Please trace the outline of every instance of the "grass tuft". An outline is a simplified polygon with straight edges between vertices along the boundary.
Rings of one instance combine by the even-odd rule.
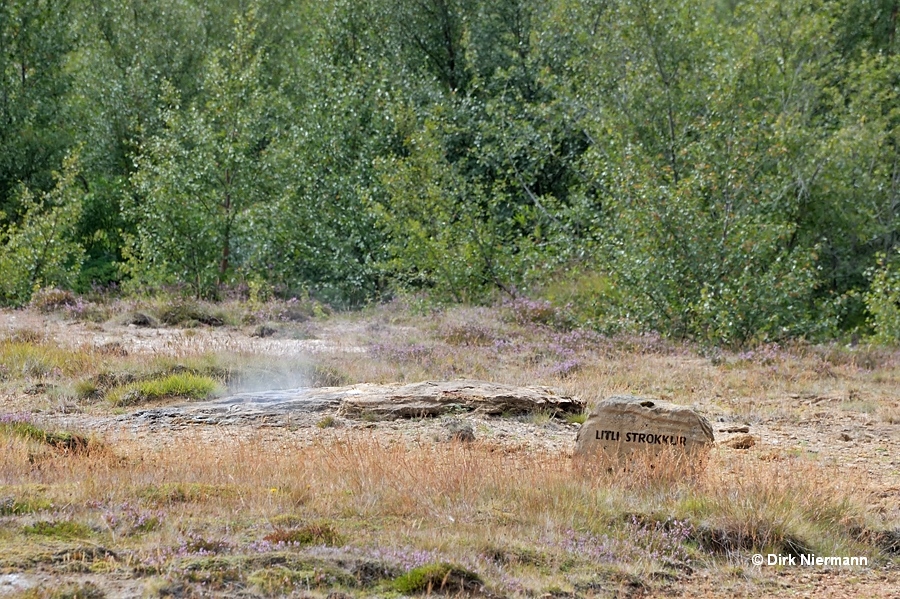
[[[96,357],[92,352],[67,349],[41,339],[32,339],[30,331],[25,331],[22,338],[19,333],[11,338],[0,341],[0,362],[4,367],[5,377],[13,380],[22,379],[44,378],[53,375],[77,375],[91,369]]]
[[[321,429],[330,428],[336,426],[336,419],[332,415],[327,415],[317,421],[316,426]]]
[[[570,424],[583,424],[586,420],[588,416],[586,412],[574,414],[566,414],[565,417],[566,422]]]
[[[220,391],[221,387],[217,381],[209,377],[188,373],[169,375],[159,379],[153,379],[136,382],[112,389],[107,395],[107,399],[115,406],[129,406],[167,399],[181,399],[200,400],[212,398]]]

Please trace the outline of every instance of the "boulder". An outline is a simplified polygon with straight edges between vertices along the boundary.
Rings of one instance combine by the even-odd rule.
[[[444,435],[443,440],[450,442],[456,441],[466,443],[475,441],[474,427],[468,422],[454,418],[449,420],[445,425],[446,434]]]
[[[574,457],[586,464],[593,462],[612,468],[627,467],[627,461],[637,457],[643,459],[656,457],[663,453],[673,456],[680,461],[684,458],[691,463],[702,463],[707,452],[714,442],[714,435],[709,423],[705,418],[690,408],[659,400],[629,396],[613,396],[597,404],[582,426],[577,436]]]

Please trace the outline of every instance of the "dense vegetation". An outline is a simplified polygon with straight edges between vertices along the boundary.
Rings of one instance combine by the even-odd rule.
[[[0,303],[22,306],[37,288],[56,286],[82,291],[114,285],[127,291],[170,290],[212,299],[227,293],[291,296],[308,293],[329,302],[352,306],[404,289],[427,290],[432,297],[472,303],[529,290],[567,308],[573,319],[605,329],[635,328],[717,343],[864,333],[889,341],[900,335],[900,220],[900,65],[896,0],[268,0],[5,0],[0,9]]]

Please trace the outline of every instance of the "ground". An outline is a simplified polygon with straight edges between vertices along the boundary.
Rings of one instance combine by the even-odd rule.
[[[608,337],[574,327],[532,304],[445,310],[397,303],[353,314],[299,314],[286,308],[234,307],[207,326],[196,319],[170,326],[134,317],[136,313],[160,313],[159,305],[117,304],[87,318],[68,309],[0,311],[0,416],[7,423],[0,450],[0,596],[316,596],[394,596],[441,591],[434,585],[411,591],[397,582],[416,568],[451,563],[474,576],[443,589],[453,595],[577,597],[820,596],[900,597],[900,353],[863,345],[767,345],[731,352],[669,342],[652,335]],[[549,414],[486,416],[459,413],[440,418],[385,421],[351,420],[332,413],[299,414],[292,420],[231,425],[163,424],[134,416],[143,409],[185,403],[187,390],[152,394],[139,384],[184,376],[209,377],[217,395],[250,389],[471,378],[521,385],[550,385],[592,403],[617,392],[644,395],[692,406],[711,421],[718,441],[704,473],[687,479],[672,473],[586,478],[570,466],[579,419]],[[866,556],[868,567],[754,566],[753,553]],[[44,431],[72,431],[86,440],[84,447],[22,436],[23,422]],[[445,440],[450,419],[470,423],[477,439],[468,444]],[[749,433],[753,446],[737,450],[728,441]]]

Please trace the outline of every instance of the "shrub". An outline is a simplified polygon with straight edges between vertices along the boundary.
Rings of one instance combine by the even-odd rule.
[[[76,302],[75,296],[70,291],[53,288],[47,288],[36,291],[32,296],[29,306],[43,313],[48,313],[70,306],[74,306]]]
[[[163,307],[159,315],[161,323],[171,326],[203,324],[210,326],[221,326],[225,323],[225,319],[221,313],[215,312],[207,307],[197,302],[177,300]]]

